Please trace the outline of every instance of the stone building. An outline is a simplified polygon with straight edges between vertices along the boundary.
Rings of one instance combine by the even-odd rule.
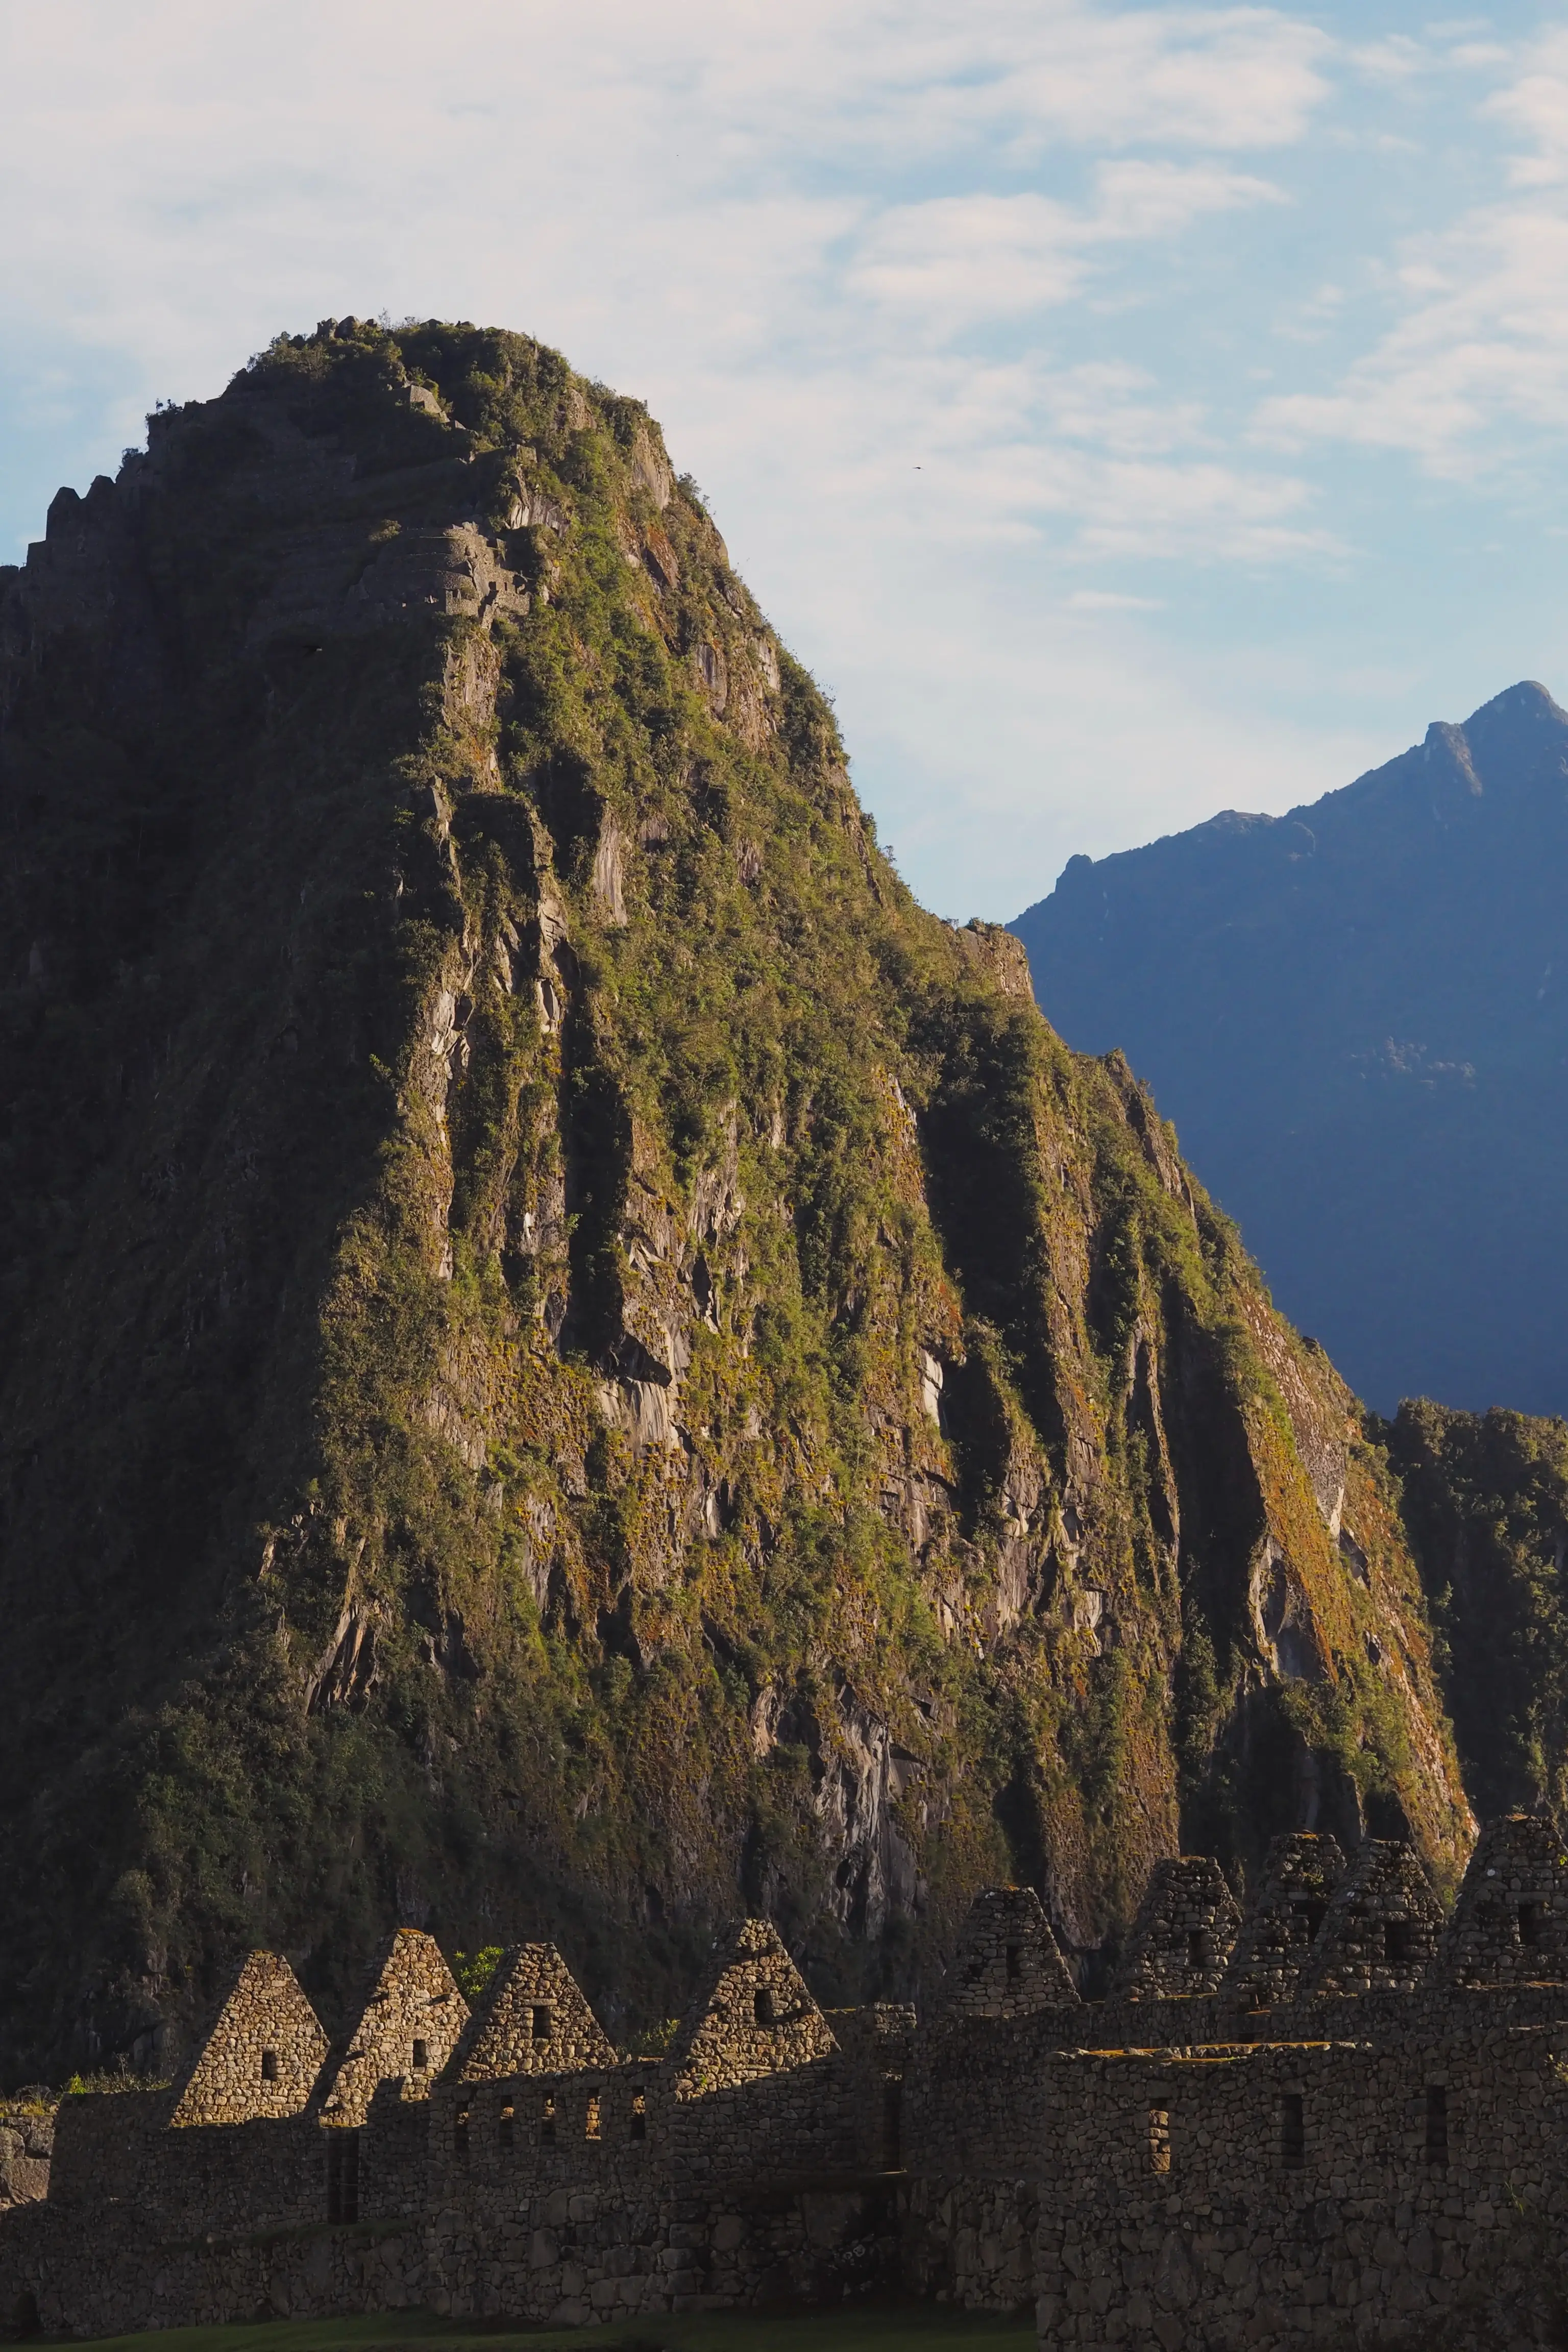
[[[1185,1856],[1155,1871],[1110,1999],[1082,2002],[1034,1892],[994,1888],[978,1897],[927,2021],[896,2003],[825,2014],[769,1923],[747,1921],[717,1956],[668,2052],[658,2060],[618,2055],[553,1948],[530,1944],[507,1954],[472,2017],[430,1938],[402,1931],[385,1950],[352,2032],[332,2049],[285,1961],[254,1953],[237,1971],[185,2079],[169,2091],[67,2098],[57,2113],[47,2195],[0,2211],[0,2306],[58,2333],[407,2308],[557,2323],[784,2301],[838,2301],[880,2284],[1037,2317],[1042,2347],[1131,2346],[1138,2352],[1427,2341],[1442,2312],[1494,2261],[1518,2211],[1568,2218],[1568,1859],[1550,1822],[1517,1815],[1484,1832],[1447,1924],[1409,1848],[1370,1841],[1347,1864],[1328,1838],[1280,1840],[1243,1917],[1213,1863]]]

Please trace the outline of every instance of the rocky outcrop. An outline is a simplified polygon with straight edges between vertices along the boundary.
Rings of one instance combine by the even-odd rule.
[[[11,2207],[37,2202],[47,2195],[54,2132],[54,2101],[48,2094],[22,2092],[16,2099],[0,2102],[0,2212]]]

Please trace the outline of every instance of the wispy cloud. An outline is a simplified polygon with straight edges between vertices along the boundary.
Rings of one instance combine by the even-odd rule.
[[[1164,609],[1164,600],[1106,590],[1079,589],[1065,600],[1067,610],[1085,613],[1139,612],[1159,611]]]
[[[1555,446],[1568,428],[1568,34],[1555,33],[1523,49],[1462,44],[1466,66],[1486,70],[1495,86],[1480,94],[1481,112],[1523,141],[1522,148],[1500,162],[1498,192],[1440,229],[1405,237],[1384,276],[1388,307],[1397,314],[1384,331],[1326,390],[1281,394],[1261,404],[1256,422],[1258,439],[1300,453],[1321,438],[1405,452],[1434,476],[1470,480],[1489,473],[1528,471],[1538,453],[1526,436],[1544,436]]]

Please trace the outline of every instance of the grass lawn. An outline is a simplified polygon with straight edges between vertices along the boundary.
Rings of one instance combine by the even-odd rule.
[[[512,2345],[523,2352],[895,2352],[907,2344],[919,2352],[1034,2352],[1033,2322],[911,2305],[766,2317],[742,2314],[662,2316],[567,2329],[518,2327],[500,2322],[447,2321],[424,2313],[316,2321],[289,2321],[176,2329],[98,2340],[99,2352],[503,2352]]]

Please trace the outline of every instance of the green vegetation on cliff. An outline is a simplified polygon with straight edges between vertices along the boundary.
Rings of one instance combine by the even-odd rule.
[[[1406,1522],[1436,1620],[1449,1706],[1472,1802],[1483,1816],[1547,1804],[1563,1819],[1568,1801],[1568,1423],[1498,1409],[1478,1416],[1422,1401],[1405,1402],[1385,1433],[1391,1455],[1402,1476]]]
[[[160,413],[117,482],[56,499],[46,545],[0,582],[0,1090],[4,1102],[0,1764],[19,1798],[0,1827],[0,2067],[166,2051],[228,1947],[276,1942],[330,2005],[396,1916],[476,1952],[518,1934],[554,1934],[622,2039],[677,2007],[725,1913],[768,1910],[828,2000],[916,1988],[985,1878],[1037,1883],[1069,1949],[1113,1947],[1155,1856],[1201,1838],[1243,1872],[1276,1827],[1410,1826],[1440,1880],[1453,1875],[1469,1825],[1386,1460],[1324,1357],[1288,1329],[1124,1063],[1073,1056],[1037,1013],[1016,942],[921,911],[875,845],[827,702],[772,633],[646,414],[516,335],[345,324],[274,345],[216,401]]]

